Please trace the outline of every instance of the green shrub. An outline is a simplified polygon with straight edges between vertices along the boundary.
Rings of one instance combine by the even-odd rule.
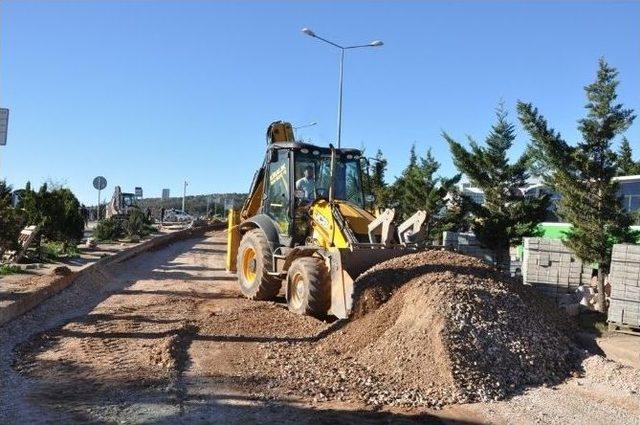
[[[76,245],[69,245],[65,246],[65,244],[61,242],[52,241],[48,241],[41,244],[41,251],[44,257],[48,258],[52,260],[57,260],[61,258],[74,258],[79,256],[79,251]]]
[[[23,273],[24,271],[20,268],[16,266],[8,265],[0,265],[0,276],[19,273]]]
[[[148,235],[156,229],[148,223],[144,213],[139,209],[134,208],[130,212],[126,220],[121,218],[117,219],[113,218],[101,220],[97,225],[93,233],[94,238],[99,241],[112,240],[116,240],[126,236],[130,238],[137,237],[143,237]]]
[[[18,238],[23,222],[17,211],[11,206],[11,200],[12,188],[2,180],[0,180],[0,259],[3,252],[7,250],[13,250],[17,248],[18,242]]]
[[[84,231],[84,220],[80,211],[80,203],[72,192],[68,188],[56,187],[52,189],[45,183],[37,192],[32,190],[29,183],[19,203],[19,208],[23,209],[29,225],[38,225],[42,236],[51,241],[59,241],[64,243],[65,247],[76,244],[82,239]]]
[[[118,219],[110,218],[108,219],[104,219],[98,222],[95,229],[94,228],[93,237],[97,240],[101,241],[110,240],[116,240],[120,238],[124,235],[124,230],[123,221]]]
[[[124,225],[126,235],[130,237],[135,236],[141,237],[146,235],[146,219],[144,213],[139,209],[135,208],[130,211],[129,216],[127,220]]]

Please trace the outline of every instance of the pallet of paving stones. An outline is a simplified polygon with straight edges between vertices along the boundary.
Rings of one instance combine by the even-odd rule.
[[[640,327],[640,301],[624,300],[614,298],[610,298],[610,304],[608,310],[608,322],[617,324],[623,326],[636,327]]]
[[[560,240],[555,240],[540,238],[525,238],[526,272],[524,276],[525,282],[530,284],[537,283],[542,283],[551,285],[555,284],[559,287],[559,291],[570,293],[575,292],[579,286],[590,283],[591,272],[591,268],[586,266],[565,247]]]
[[[622,300],[626,300],[631,301],[640,302],[640,286],[620,284],[616,283],[612,283],[611,288],[611,298]]]
[[[610,305],[608,311],[608,321],[615,326],[640,327],[640,245],[622,244],[617,244],[613,246],[610,272],[608,278],[611,286],[610,301]]]

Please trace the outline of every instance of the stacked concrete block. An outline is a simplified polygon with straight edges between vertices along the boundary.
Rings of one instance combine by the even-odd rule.
[[[444,231],[443,234],[443,246],[448,247],[452,247],[457,249],[458,243],[458,232]]]
[[[509,268],[511,277],[512,276],[521,275],[522,273],[522,262],[518,259],[517,258],[515,254],[511,254],[510,257],[510,268]]]
[[[614,323],[634,327],[640,327],[640,245],[616,244],[613,248],[609,279],[611,287],[610,302],[608,313],[608,321]]]
[[[569,294],[574,294],[577,288],[581,285],[590,283],[584,276],[591,276],[591,265],[585,265],[559,240],[540,238],[525,238],[524,245],[523,265],[522,270],[524,283],[531,285],[550,298],[554,299],[557,304],[565,304]]]
[[[493,251],[482,247],[476,237],[473,233],[466,233],[448,232],[443,232],[443,245],[446,246],[451,247],[464,254],[472,256],[480,259],[491,265],[496,265],[496,257]]]

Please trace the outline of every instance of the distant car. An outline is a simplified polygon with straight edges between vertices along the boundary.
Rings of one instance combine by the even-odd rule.
[[[164,221],[169,222],[189,222],[193,220],[192,216],[182,211],[178,210],[173,210],[173,209],[165,212]]]

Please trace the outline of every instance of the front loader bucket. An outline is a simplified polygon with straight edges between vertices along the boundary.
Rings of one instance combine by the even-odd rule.
[[[344,319],[348,317],[351,311],[353,302],[354,282],[361,274],[373,266],[386,260],[416,251],[404,247],[390,248],[386,247],[382,248],[367,248],[345,249],[334,248],[329,248],[326,253],[328,258],[331,281],[331,305],[328,313],[335,316],[340,319]]]

